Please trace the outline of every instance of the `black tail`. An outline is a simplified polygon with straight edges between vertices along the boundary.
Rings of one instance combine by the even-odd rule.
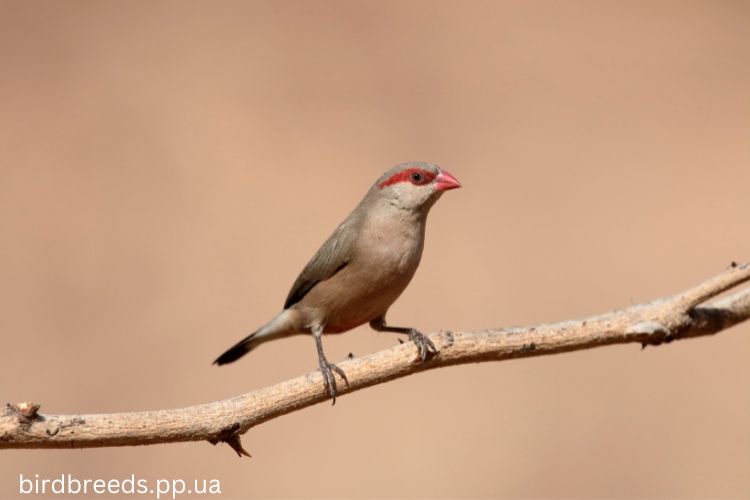
[[[220,366],[226,364],[233,362],[245,355],[252,349],[251,342],[256,333],[253,333],[228,350],[212,363]]]

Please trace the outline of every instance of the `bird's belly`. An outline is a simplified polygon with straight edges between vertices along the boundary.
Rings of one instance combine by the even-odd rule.
[[[351,289],[344,300],[329,303],[325,320],[324,333],[341,333],[371,321],[385,313],[392,304],[396,301],[408,284],[408,280],[402,283],[397,281],[387,283],[383,286],[376,281],[372,282],[361,282],[356,284],[356,288]]]
[[[348,266],[328,280],[318,283],[299,304],[301,309],[306,309],[310,317],[310,324],[323,324],[323,333],[342,333],[356,327],[369,322],[385,313],[388,309],[399,297],[413,277],[414,271],[407,268],[384,269],[370,266],[363,270]]]

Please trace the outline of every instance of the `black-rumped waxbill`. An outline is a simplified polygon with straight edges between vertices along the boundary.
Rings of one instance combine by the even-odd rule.
[[[325,358],[321,341],[322,334],[342,333],[368,322],[375,331],[403,333],[415,343],[422,361],[438,351],[431,340],[414,328],[387,326],[385,317],[388,310],[406,288],[417,270],[423,252],[426,220],[429,210],[445,191],[461,187],[459,181],[438,166],[422,162],[413,162],[396,166],[381,176],[357,206],[329,237],[304,268],[290,290],[282,311],[267,324],[226,351],[214,363],[220,365],[231,363],[265,342],[300,334],[312,334],[315,340],[325,388],[329,390],[335,405],[336,391],[335,371],[346,381],[344,372]]]

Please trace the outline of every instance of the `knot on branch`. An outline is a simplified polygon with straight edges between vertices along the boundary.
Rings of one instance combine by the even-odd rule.
[[[28,431],[29,427],[36,421],[40,421],[44,419],[37,413],[41,406],[42,405],[31,402],[24,402],[14,405],[6,404],[6,408],[4,411],[4,416],[10,416],[15,417],[19,425],[24,431]]]
[[[240,432],[241,426],[239,423],[235,423],[229,427],[226,427],[222,429],[217,437],[213,439],[209,439],[208,442],[215,445],[221,442],[226,443],[237,453],[240,458],[243,456],[251,457],[251,455],[242,447],[240,439]]]
[[[657,346],[666,343],[672,342],[676,337],[672,331],[664,325],[655,321],[643,321],[632,326],[625,331],[625,335],[633,335],[638,336],[643,350],[648,345]]]

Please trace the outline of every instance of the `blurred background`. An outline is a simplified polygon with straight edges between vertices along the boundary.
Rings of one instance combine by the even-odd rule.
[[[215,401],[306,374],[318,367],[314,344],[307,336],[271,343],[226,368],[210,365],[219,354],[279,312],[292,282],[314,252],[384,171],[404,161],[437,162],[465,186],[444,196],[431,212],[422,264],[411,285],[389,313],[389,322],[431,332],[442,329],[467,331],[579,318],[676,293],[750,257],[750,5],[747,1],[590,1],[463,1],[1,2],[0,16],[0,402],[38,401],[44,413],[102,413],[173,408]],[[534,359],[454,367],[397,380],[263,424],[242,437],[252,459],[239,459],[229,447],[198,443],[97,450],[13,450],[0,452],[0,498],[19,497],[19,476],[56,479],[67,473],[78,479],[219,479],[223,498],[266,497],[747,498],[750,494],[750,323],[713,336],[643,350],[632,344]],[[331,362],[396,346],[398,337],[361,328],[323,340]]]

